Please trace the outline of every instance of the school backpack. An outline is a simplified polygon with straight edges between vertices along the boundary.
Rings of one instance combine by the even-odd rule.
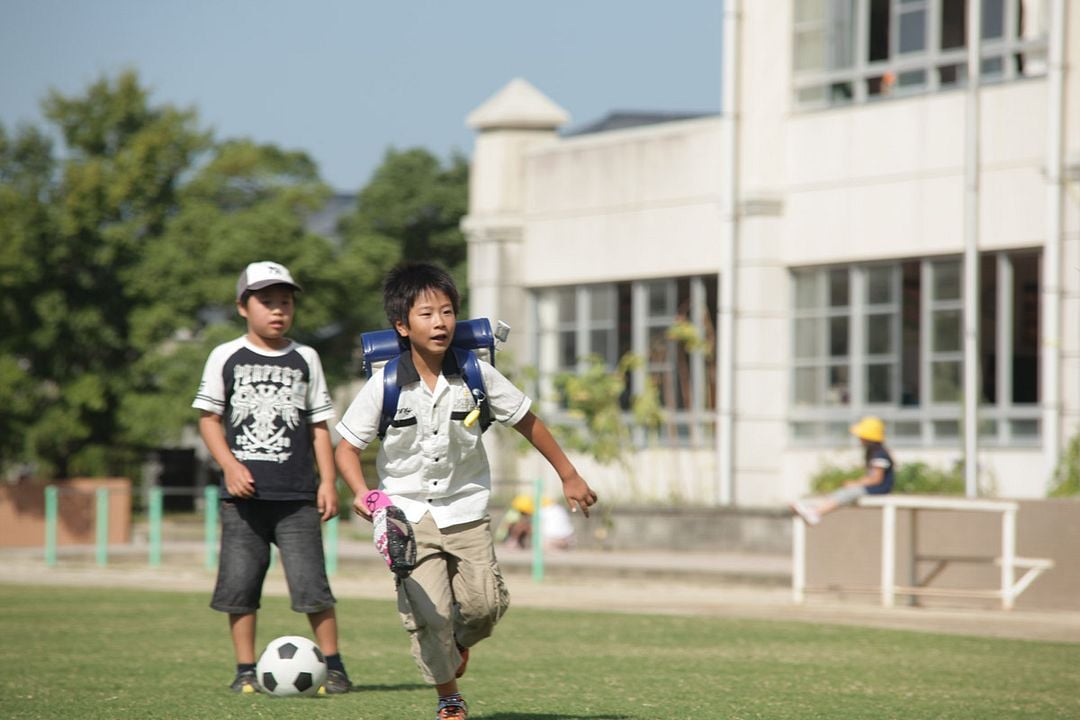
[[[490,321],[485,318],[458,321],[450,349],[454,354],[464,380],[477,406],[465,419],[465,426],[470,427],[479,419],[481,432],[486,431],[492,420],[477,354],[494,366],[496,341],[504,342],[509,332],[509,326],[502,322],[498,324],[497,334],[492,332]],[[408,349],[406,342],[394,328],[360,334],[365,374],[369,379],[379,367],[383,369],[383,400],[378,435],[383,438],[396,413],[400,389],[397,383],[397,369],[400,355]]]

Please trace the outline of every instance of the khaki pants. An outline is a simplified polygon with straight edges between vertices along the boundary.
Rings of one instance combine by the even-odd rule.
[[[453,679],[462,660],[456,644],[468,648],[492,634],[493,628],[509,608],[509,596],[496,561],[489,518],[454,526],[440,530],[427,513],[413,528],[417,547],[417,564],[411,575],[398,585],[398,608],[404,628],[410,633],[413,656],[426,682],[433,684],[443,684]]]

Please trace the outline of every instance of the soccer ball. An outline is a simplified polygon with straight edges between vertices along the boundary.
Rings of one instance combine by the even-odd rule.
[[[315,695],[326,680],[327,672],[327,664],[319,647],[309,639],[299,636],[282,636],[271,641],[259,659],[256,669],[258,682],[264,690],[273,695],[280,696]]]

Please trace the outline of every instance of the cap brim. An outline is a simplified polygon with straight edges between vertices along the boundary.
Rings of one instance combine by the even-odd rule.
[[[258,290],[275,285],[285,285],[290,287],[297,291],[303,292],[303,288],[294,282],[291,282],[279,279],[269,279],[267,280],[258,281],[247,286],[244,292],[249,292]]]

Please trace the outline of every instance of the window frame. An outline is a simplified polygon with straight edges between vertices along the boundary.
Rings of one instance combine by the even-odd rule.
[[[943,0],[889,0],[888,46],[887,59],[871,61],[869,57],[870,29],[870,0],[792,0],[792,103],[797,110],[812,110],[878,101],[891,97],[902,97],[961,88],[966,85],[967,44],[943,50],[942,19]],[[998,37],[986,37],[985,12],[981,43],[982,83],[1005,82],[1045,75],[1045,62],[1049,41],[1047,35],[1025,31],[1026,38],[1020,34],[1020,0],[982,0],[1002,3],[1002,34]],[[817,67],[798,67],[797,38],[818,28],[823,35],[823,52]],[[923,24],[924,41],[922,50],[900,52],[901,19],[919,12],[925,13]],[[844,32],[844,26],[835,19],[842,16],[852,17],[851,36],[842,40],[845,45],[854,49],[850,67],[830,67],[829,49],[840,41],[829,36],[831,32]],[[798,19],[801,2],[821,2],[822,16]],[[891,75],[895,82],[887,94],[880,91],[883,79]],[[955,81],[942,81],[950,69],[955,75]],[[852,13],[838,7],[852,2],[854,6]],[[1024,57],[1025,70],[1021,70],[1016,60]]]
[[[650,357],[649,339],[655,333],[668,330],[681,315],[679,282],[689,282],[686,320],[696,327],[703,337],[716,337],[707,328],[715,326],[715,309],[709,309],[709,280],[716,281],[715,276],[690,276],[674,278],[656,278],[584,285],[574,287],[577,358],[574,368],[562,367],[557,345],[559,334],[569,331],[570,322],[558,320],[557,299],[569,286],[532,288],[529,295],[533,319],[533,362],[538,371],[535,390],[552,422],[563,424],[579,422],[570,416],[561,400],[555,398],[554,377],[560,372],[585,370],[589,354],[596,354],[591,346],[593,330],[610,331],[608,346],[615,349],[615,356],[602,356],[608,369],[613,369],[620,359],[620,348],[625,347],[644,359],[644,364],[629,373],[630,392],[637,395],[646,385],[647,377],[658,375],[670,377],[675,393],[683,382],[689,386],[689,406],[683,409],[669,410],[664,406],[666,421],[658,433],[648,433],[636,424],[629,408],[624,406],[623,418],[630,429],[635,446],[704,447],[714,443],[716,396],[715,383],[710,376],[706,350],[689,350],[685,379],[679,369],[680,347],[678,341],[665,337],[666,349],[660,359]],[[598,320],[591,317],[592,302],[597,293],[609,293],[614,317]],[[630,305],[629,318],[621,317],[619,286],[629,285]],[[650,290],[663,294],[663,308],[650,313]],[[623,320],[629,325],[630,339],[619,337]]]
[[[935,279],[946,264],[959,263],[959,255],[919,259],[919,290],[918,405],[905,405],[903,392],[904,354],[904,329],[903,266],[911,260],[849,264],[789,269],[789,279],[792,284],[790,336],[793,350],[790,363],[788,424],[790,441],[797,446],[850,443],[846,428],[852,419],[864,414],[878,415],[899,432],[892,432],[890,442],[897,445],[954,446],[960,439],[963,410],[962,394],[954,400],[941,401],[933,396],[933,363],[958,362],[961,379],[963,371],[963,348],[935,348],[933,334],[935,313],[961,311],[960,329],[962,333],[962,273],[958,274],[957,298],[938,298],[934,294]],[[1013,281],[1013,264],[1019,255],[1036,255],[1035,268],[1041,268],[1041,250],[1030,249],[981,252],[980,257],[996,258],[996,284],[994,340],[996,354],[994,402],[979,402],[980,441],[989,447],[1038,447],[1041,443],[1041,396],[1033,403],[1014,403],[1012,389],[1015,315],[1017,299]],[[847,404],[796,404],[796,374],[814,362],[798,355],[794,349],[800,322],[820,320],[826,297],[829,273],[845,269],[850,277],[848,377],[852,380]],[[893,363],[891,403],[869,402],[869,367],[884,362]],[[870,355],[867,321],[876,314],[891,314],[892,320],[890,353]],[[872,270],[890,267],[892,282],[890,303],[870,303],[869,280]],[[801,278],[816,276],[817,308],[806,308],[795,288]],[[828,327],[822,322],[817,343],[819,360],[827,356]],[[828,375],[823,371],[817,396],[824,399],[828,390]]]

